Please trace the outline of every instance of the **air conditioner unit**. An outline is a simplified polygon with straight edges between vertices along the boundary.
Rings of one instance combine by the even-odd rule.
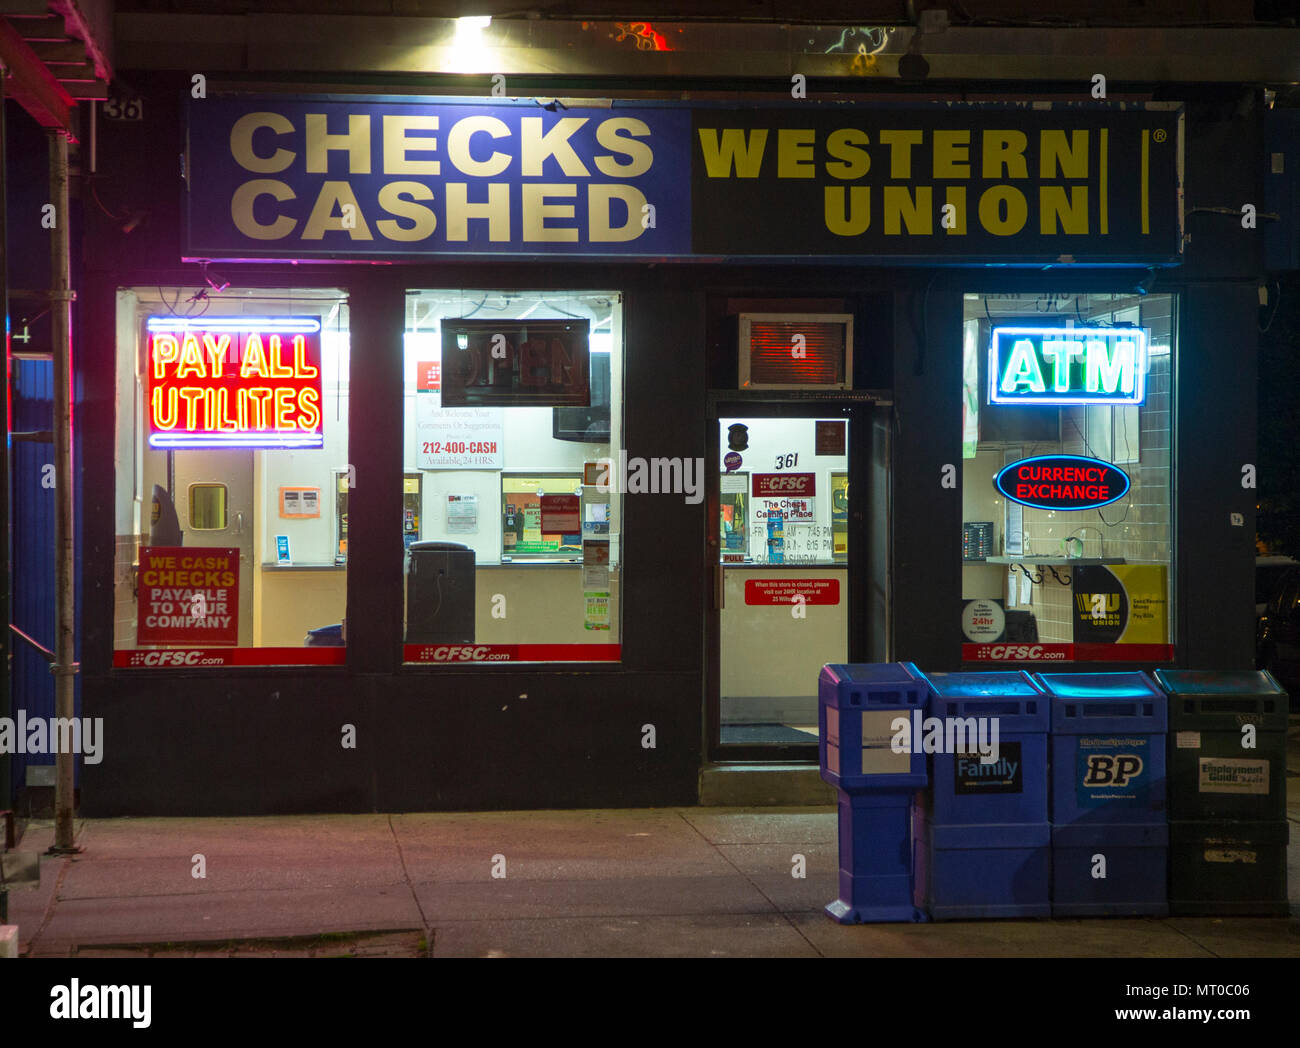
[[[852,342],[853,318],[851,314],[741,313],[739,317],[739,388],[743,390],[840,390],[852,388]]]

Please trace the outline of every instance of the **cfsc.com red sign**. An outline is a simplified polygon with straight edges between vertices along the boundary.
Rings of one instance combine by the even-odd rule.
[[[408,662],[439,663],[518,662],[616,662],[621,659],[621,644],[443,644],[439,645],[407,644],[404,648],[404,660]]]
[[[962,644],[962,661],[1130,661],[1147,662],[1170,661],[1173,657],[1173,646],[1165,644],[1064,644],[1043,643],[1039,644]]]
[[[147,322],[147,404],[149,444],[155,448],[238,447],[281,447],[318,448],[323,446],[320,317],[214,318],[201,324],[174,317],[150,317]]]
[[[188,669],[222,667],[315,665],[345,665],[347,653],[345,647],[300,647],[296,648],[189,648],[157,650],[120,649],[113,652],[113,667],[123,669]]]
[[[812,473],[764,473],[752,475],[752,491],[754,498],[779,499],[795,496],[810,497],[815,496],[815,487],[816,475]]]
[[[1122,498],[1129,491],[1130,481],[1126,472],[1111,464],[1091,457],[1068,455],[1047,455],[1018,460],[1004,467],[995,477],[994,484],[998,491],[1012,501],[1034,508],[1071,511],[1101,507]]]

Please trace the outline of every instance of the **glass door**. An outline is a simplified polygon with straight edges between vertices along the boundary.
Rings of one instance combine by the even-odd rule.
[[[818,727],[817,679],[823,664],[850,662],[850,586],[853,491],[850,455],[858,422],[854,406],[793,404],[718,404],[714,533],[710,540],[714,572],[710,678],[712,750],[725,759],[815,759]]]

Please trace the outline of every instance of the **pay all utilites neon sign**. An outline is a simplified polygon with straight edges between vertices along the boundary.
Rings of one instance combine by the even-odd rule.
[[[1006,326],[993,328],[989,356],[990,404],[1065,405],[1094,404],[1141,404],[1145,396],[1145,375],[1147,368],[1148,333],[1142,328],[1115,327]]]
[[[192,319],[166,316],[146,320],[149,446],[162,449],[240,447],[322,448],[320,317],[240,317]]]

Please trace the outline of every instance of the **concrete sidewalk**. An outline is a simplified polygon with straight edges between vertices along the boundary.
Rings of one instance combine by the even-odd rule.
[[[671,809],[169,819],[110,819],[79,823],[79,856],[43,859],[40,890],[10,893],[10,921],[20,926],[21,951],[27,956],[264,955],[321,956],[801,956],[992,957],[1001,956],[1186,957],[1300,956],[1300,832],[1290,850],[1291,918],[1202,918],[990,921],[840,927],[821,910],[836,894],[836,818],[830,809],[677,808]],[[52,824],[30,825],[20,847],[43,850],[52,839]],[[1291,778],[1292,822],[1300,822],[1300,779]],[[799,854],[806,862],[806,878],[791,876]]]

